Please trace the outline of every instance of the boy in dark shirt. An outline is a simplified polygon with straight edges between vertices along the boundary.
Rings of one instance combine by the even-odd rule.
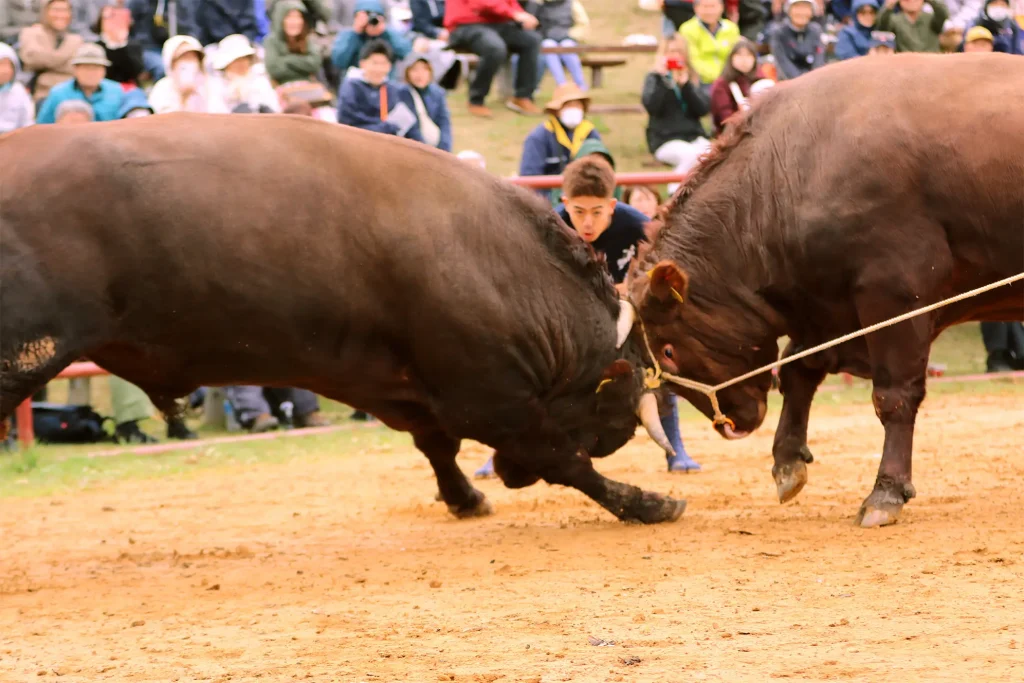
[[[635,257],[639,243],[646,240],[644,227],[651,219],[634,208],[616,201],[614,194],[616,184],[614,171],[605,159],[597,155],[591,155],[575,160],[567,166],[563,175],[562,195],[564,204],[555,208],[557,214],[599,253],[605,256],[608,269],[617,289],[624,293],[624,281],[631,259]],[[661,416],[662,425],[675,451],[675,456],[666,455],[669,471],[688,472],[701,471],[701,466],[686,453],[680,436],[677,400],[675,394],[669,394],[670,413]],[[478,478],[493,476],[493,463],[489,460],[474,474]]]

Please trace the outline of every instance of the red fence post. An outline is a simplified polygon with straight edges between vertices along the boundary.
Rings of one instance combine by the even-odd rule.
[[[18,431],[18,437],[23,447],[27,448],[32,446],[34,441],[34,430],[31,398],[28,398],[17,407],[16,412]]]

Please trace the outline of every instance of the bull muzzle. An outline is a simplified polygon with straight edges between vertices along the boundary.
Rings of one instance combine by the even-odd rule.
[[[657,399],[654,393],[648,391],[643,394],[640,400],[638,408],[638,416],[649,435],[669,456],[675,456],[675,451],[662,426],[658,409]]]
[[[616,349],[621,348],[631,332],[636,316],[636,312],[633,306],[627,300],[620,300],[620,310],[617,322],[617,332]]]

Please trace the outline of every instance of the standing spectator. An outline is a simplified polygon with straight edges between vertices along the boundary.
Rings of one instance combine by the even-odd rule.
[[[990,373],[1018,370],[1024,370],[1024,325],[1020,322],[981,322],[981,330],[983,341],[987,354],[986,371]]]
[[[787,0],[787,18],[775,27],[770,40],[771,53],[774,58],[780,80],[790,80],[825,65],[825,48],[822,38],[823,29],[819,23],[812,21],[814,10],[813,0]]]
[[[71,19],[71,8],[68,0],[43,0],[39,22],[22,30],[19,37],[19,43],[22,65],[25,70],[33,73],[30,89],[37,103],[46,98],[51,88],[70,79],[73,75],[71,60],[83,42],[81,37],[68,31]]]
[[[942,0],[928,0],[931,10],[924,11],[925,0],[886,0],[878,18],[877,28],[882,31],[893,32],[896,37],[896,52],[921,52],[940,53],[939,39],[945,22],[949,15],[948,11]],[[898,1],[902,12],[896,14],[893,9]]]
[[[361,51],[370,42],[382,41],[387,45],[393,60],[399,61],[405,58],[412,49],[411,43],[396,31],[387,27],[387,16],[380,0],[357,0],[352,27],[339,32],[332,49],[331,60],[343,79],[348,69],[354,67],[361,58]],[[393,81],[398,79],[397,64],[390,77]]]
[[[694,4],[692,0],[662,0],[662,11],[664,16],[671,24],[674,32],[679,31],[683,24],[695,17]]]
[[[567,83],[556,88],[545,108],[547,120],[534,128],[524,142],[519,172],[519,176],[560,175],[566,167],[579,153],[585,141],[592,139],[600,140],[600,135],[593,123],[585,117],[590,104],[590,98],[573,84]],[[540,194],[548,196],[553,204],[557,202],[558,190],[538,190]]]
[[[175,18],[178,33],[182,35],[195,35],[196,31],[193,21],[191,3],[187,0],[180,0],[173,5],[166,0],[128,0],[128,6],[132,14],[131,37],[142,45],[145,70],[155,83],[166,76],[162,53],[165,43],[171,36],[169,32],[172,24],[171,10],[175,10]]]
[[[178,5],[191,3],[191,13],[195,31],[194,35],[203,46],[210,46],[218,43],[229,35],[242,34],[252,42],[256,42],[259,36],[259,31],[252,0],[179,0]]]
[[[657,57],[655,69],[646,76],[642,96],[643,105],[649,116],[646,136],[649,149],[659,162],[675,167],[678,173],[686,173],[697,163],[700,156],[711,147],[700,119],[710,112],[709,97],[702,92],[696,72],[690,67],[686,42],[680,34],[666,44],[663,53]]]
[[[69,100],[83,100],[91,106],[95,120],[100,121],[116,120],[123,100],[124,92],[120,84],[105,77],[107,68],[110,64],[102,47],[98,44],[88,43],[80,46],[72,61],[73,79],[55,86],[41,105],[36,122],[42,124],[56,123],[56,110],[60,104]]]
[[[129,9],[109,5],[102,8],[95,30],[99,36],[98,43],[104,48],[107,58],[111,64],[107,71],[108,78],[119,83],[137,85],[141,75],[145,70],[142,45],[130,37],[131,14]]]
[[[963,47],[963,52],[967,53],[976,52],[994,52],[994,38],[989,30],[981,26],[974,26],[966,32]]]
[[[61,102],[55,109],[52,123],[57,124],[73,124],[90,123],[95,120],[93,109],[87,101],[71,99]]]
[[[662,197],[657,188],[651,185],[634,185],[626,188],[622,198],[624,202],[646,216],[654,218],[662,202]]]
[[[421,134],[426,144],[448,152],[452,152],[452,130],[449,110],[444,89],[434,83],[433,69],[426,55],[414,54],[403,65],[402,71],[414,103]]]
[[[398,82],[390,81],[388,77],[392,69],[392,54],[389,46],[383,39],[365,44],[360,55],[360,73],[354,73],[345,79],[341,86],[338,99],[338,121],[343,124],[379,133],[404,137],[421,142],[423,141],[415,111],[415,104],[407,87]]]
[[[20,73],[20,62],[13,48],[5,43],[0,43],[0,135],[22,127],[29,126],[34,122],[35,110],[31,97],[24,85],[17,80]]]
[[[872,31],[872,41],[868,56],[882,56],[894,54],[896,47],[896,38],[894,33],[881,31]]]
[[[878,0],[854,0],[853,6],[854,20],[840,30],[834,52],[837,59],[844,60],[860,56],[866,56],[871,46],[871,33],[877,20],[878,8]]]
[[[575,22],[573,0],[535,0],[527,6],[528,11],[536,17],[539,23],[539,32],[542,39],[540,47],[574,47],[579,44],[571,35]],[[586,80],[579,54],[568,53],[564,54],[543,54],[543,62],[559,87],[567,82],[564,66],[569,72],[576,85],[583,91],[587,90]]]
[[[417,34],[433,40],[447,41],[450,33],[444,27],[445,0],[410,0],[410,8],[412,15],[412,31]]]
[[[121,107],[118,113],[118,119],[135,118],[152,115],[154,112],[147,99],[144,91],[140,88],[135,88],[125,92]]]
[[[225,37],[218,45],[217,51],[212,59],[213,65],[218,74],[210,80],[207,111],[217,113],[231,113],[242,107],[250,111],[264,113],[279,113],[281,108],[278,97],[266,74],[253,69],[256,59],[256,51],[246,37],[240,34]]]
[[[199,42],[194,37],[178,35],[171,38],[165,42],[162,52],[162,58],[165,72],[169,74],[156,83],[150,93],[149,100],[154,112],[158,114],[183,111],[194,112],[206,112],[208,98],[206,81],[203,71],[204,52]]]
[[[733,46],[740,38],[739,28],[735,23],[722,17],[724,6],[722,0],[696,0],[695,7],[696,15],[681,26],[678,33],[685,38],[689,50],[688,59],[692,68],[707,93],[710,86],[720,75]]]
[[[745,38],[741,38],[732,49],[727,63],[720,76],[712,86],[710,94],[710,107],[716,131],[720,133],[724,130],[725,121],[740,110],[747,108],[753,83],[762,77],[759,71],[756,46]]]
[[[272,29],[264,44],[266,69],[273,82],[278,85],[296,81],[317,81],[322,62],[318,45],[311,35],[312,29],[311,18],[305,11],[305,5],[299,0],[280,0],[273,5]]]
[[[991,34],[993,51],[1017,55],[1024,55],[1024,32],[1013,16],[1008,0],[987,0],[981,13],[975,21],[974,26],[986,29]]]
[[[464,50],[479,56],[479,62],[469,89],[469,114],[489,119],[493,113],[484,105],[494,77],[511,53],[518,55],[515,77],[515,96],[504,103],[506,107],[520,114],[537,115],[541,113],[532,100],[537,85],[540,37],[535,31],[538,25],[537,19],[525,11],[516,0],[447,0],[445,11],[445,26],[450,31],[449,44],[451,48]]]

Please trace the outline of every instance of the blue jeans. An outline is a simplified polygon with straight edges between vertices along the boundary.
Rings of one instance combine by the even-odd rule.
[[[557,85],[563,85],[567,80],[563,66],[568,69],[573,80],[581,90],[587,91],[587,85],[580,56],[576,54],[566,53],[568,54],[543,54],[542,67],[539,76],[543,77],[543,68],[546,67],[551,73]],[[558,42],[552,39],[544,39],[541,44],[542,47],[573,47],[577,45],[576,41],[568,38]]]

